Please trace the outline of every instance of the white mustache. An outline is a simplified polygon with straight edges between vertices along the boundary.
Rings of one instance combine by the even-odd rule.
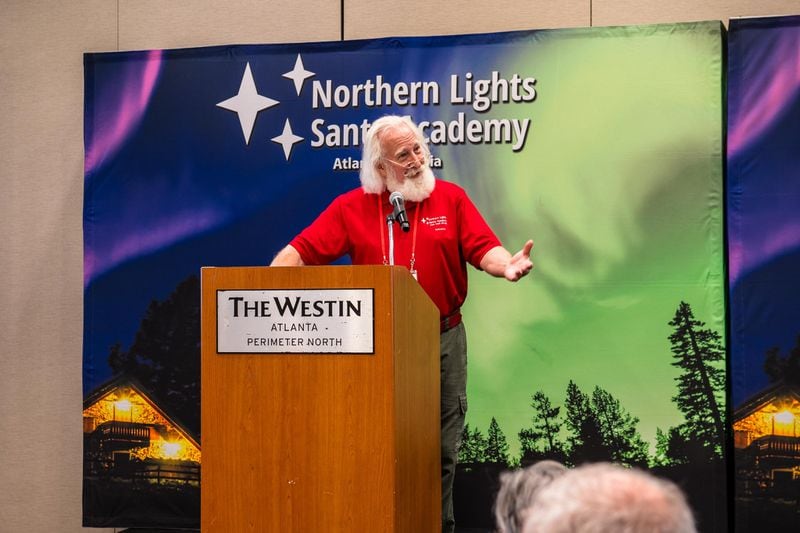
[[[426,166],[426,165],[423,164],[416,168],[417,169],[412,169],[406,170],[404,174],[404,178],[412,178],[416,177],[421,174],[424,170]]]

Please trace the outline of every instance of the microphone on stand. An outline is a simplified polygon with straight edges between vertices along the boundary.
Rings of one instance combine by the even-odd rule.
[[[407,232],[410,230],[410,226],[404,205],[404,196],[399,192],[395,191],[390,194],[389,201],[393,205],[394,209],[392,216],[400,224],[402,231]]]

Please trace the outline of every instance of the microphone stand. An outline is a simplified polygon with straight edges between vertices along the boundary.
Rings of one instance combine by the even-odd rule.
[[[394,249],[393,228],[394,218],[392,214],[388,214],[386,219],[387,223],[388,230],[389,252],[389,265],[394,267]]]

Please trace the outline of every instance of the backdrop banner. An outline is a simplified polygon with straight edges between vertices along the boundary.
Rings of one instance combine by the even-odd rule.
[[[463,186],[508,249],[515,251],[534,238],[534,273],[516,285],[470,270],[470,293],[463,311],[469,341],[469,406],[455,489],[456,521],[462,527],[490,529],[492,500],[500,471],[549,457],[574,465],[587,461],[611,460],[652,469],[677,481],[687,492],[704,531],[726,531],[724,326],[722,28],[717,22],[279,45],[252,45],[85,55],[85,137],[84,524],[88,526],[198,527],[200,450],[199,381],[199,270],[202,266],[264,265],[338,195],[359,185],[360,143],[371,122],[385,114],[409,115],[421,125],[432,152],[434,174]]]
[[[734,449],[736,531],[780,531],[797,518],[796,502],[800,484],[800,281],[800,150],[800,16],[731,20],[728,53],[728,150],[727,217],[729,232],[730,333]]]

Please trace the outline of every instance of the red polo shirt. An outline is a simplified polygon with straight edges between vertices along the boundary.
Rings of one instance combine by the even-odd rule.
[[[409,267],[413,248],[418,281],[439,309],[442,317],[449,316],[460,308],[467,295],[467,262],[478,268],[483,257],[493,247],[500,246],[500,242],[461,187],[438,179],[430,197],[419,203],[406,201],[406,208],[411,230],[404,234],[398,224],[393,224],[394,246],[394,264]],[[305,265],[327,264],[346,254],[350,256],[353,264],[383,264],[385,256],[388,265],[389,246],[386,216],[392,212],[387,191],[380,195],[364,193],[360,188],[338,196],[314,222],[289,243],[298,251]]]

